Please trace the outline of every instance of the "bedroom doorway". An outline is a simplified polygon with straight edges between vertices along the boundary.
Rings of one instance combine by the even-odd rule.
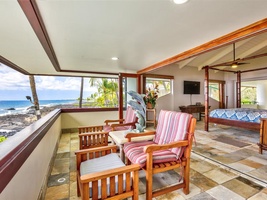
[[[217,108],[226,108],[227,102],[225,102],[225,81],[217,80],[210,80],[209,83],[209,91],[210,105],[212,105]],[[227,101],[227,98],[226,99]]]

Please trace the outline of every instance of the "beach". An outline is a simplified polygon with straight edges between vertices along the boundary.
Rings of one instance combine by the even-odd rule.
[[[0,116],[0,136],[2,136],[7,137],[7,138],[12,136],[26,127],[30,125],[37,120],[37,118],[33,109],[29,109],[28,113],[24,114],[12,114],[8,115]],[[40,109],[42,118],[44,116],[55,109],[60,108],[76,108],[78,107],[73,104],[64,104],[60,105],[56,105],[47,107],[43,107]]]

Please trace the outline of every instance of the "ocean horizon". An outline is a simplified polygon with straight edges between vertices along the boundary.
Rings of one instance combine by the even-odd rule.
[[[0,100],[0,116],[12,114],[25,114],[28,112],[28,108],[29,108],[34,105],[28,100]],[[64,100],[39,100],[39,102],[40,108],[45,107],[49,107],[57,105],[70,104],[77,102],[78,101],[74,99],[70,99],[66,100],[66,99]]]

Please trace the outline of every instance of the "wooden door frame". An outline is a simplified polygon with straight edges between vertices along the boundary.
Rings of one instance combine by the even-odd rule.
[[[141,76],[140,74],[124,73],[119,73],[119,109],[118,107],[119,115],[119,119],[123,119],[123,108],[124,110],[123,105],[123,78],[135,78],[137,79],[137,83],[136,88],[137,86],[137,92],[140,93],[141,91]]]

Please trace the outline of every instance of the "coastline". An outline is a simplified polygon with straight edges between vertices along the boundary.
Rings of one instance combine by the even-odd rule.
[[[8,115],[0,116],[0,137],[3,136],[7,138],[12,136],[26,127],[30,125],[34,122],[37,121],[37,118],[33,109],[29,109],[29,112],[25,114],[21,114],[17,113],[18,114],[12,114]],[[76,104],[58,104],[60,105],[56,105],[48,107],[44,107],[40,109],[41,114],[42,118],[44,116],[55,109],[62,108],[76,108],[78,107],[74,105]]]

